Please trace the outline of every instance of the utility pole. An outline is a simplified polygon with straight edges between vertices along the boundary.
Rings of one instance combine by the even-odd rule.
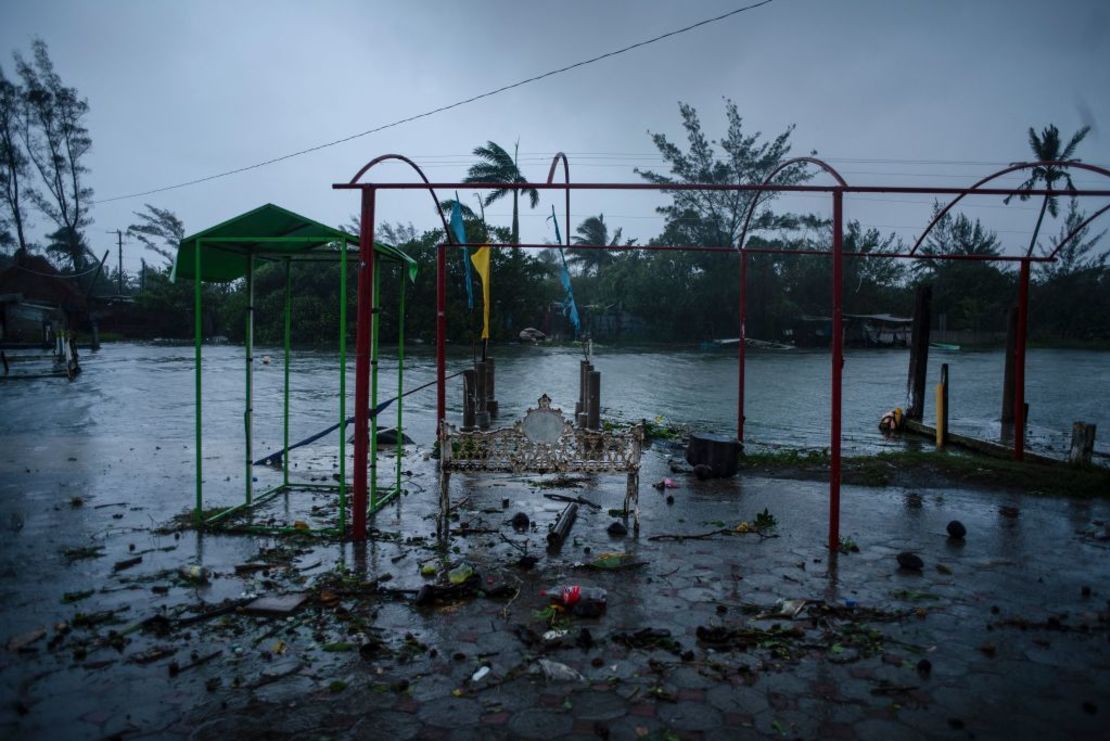
[[[123,296],[123,280],[122,257],[122,231],[118,229],[116,231],[118,242],[118,295]]]

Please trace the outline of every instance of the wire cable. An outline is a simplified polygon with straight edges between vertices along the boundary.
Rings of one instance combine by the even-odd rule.
[[[176,184],[125,195],[116,196],[94,201],[94,205],[142,197],[203,183],[260,168],[354,140],[378,132],[475,102],[535,82],[604,60],[652,44],[769,4],[775,0],[762,0],[757,2],[655,37],[612,51],[531,77],[464,99],[388,123],[345,137],[249,165]]]

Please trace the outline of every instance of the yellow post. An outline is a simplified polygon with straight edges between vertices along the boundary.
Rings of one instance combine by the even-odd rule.
[[[936,387],[936,447],[941,448],[945,447],[948,429],[948,364],[941,364],[941,381]]]

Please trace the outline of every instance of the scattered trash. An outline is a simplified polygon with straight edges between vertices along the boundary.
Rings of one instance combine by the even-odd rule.
[[[516,562],[516,566],[524,570],[530,570],[535,566],[539,559],[537,557],[530,555],[524,555]]]
[[[284,617],[296,611],[308,598],[308,593],[301,592],[281,595],[261,597],[245,605],[243,609],[244,613],[261,616]]]
[[[564,664],[546,659],[541,658],[536,662],[539,669],[538,673],[542,673],[547,680],[553,682],[570,682],[585,683],[585,679],[579,672]]]
[[[439,563],[434,560],[424,562],[420,566],[420,574],[423,576],[434,576],[438,571]]]
[[[692,472],[698,480],[707,480],[713,478],[715,474],[713,469],[711,466],[704,464],[698,464],[693,467]]]
[[[458,586],[465,583],[476,576],[474,567],[467,562],[463,562],[453,569],[448,572],[448,582],[452,585]]]
[[[511,522],[512,527],[518,531],[526,530],[530,525],[530,520],[527,514],[523,512],[518,512],[512,517]]]
[[[178,571],[178,575],[185,581],[195,585],[208,584],[210,577],[210,572],[204,567],[197,565],[182,566]]]
[[[542,634],[542,639],[544,644],[550,647],[556,646],[560,644],[563,638],[567,636],[569,631],[564,629],[551,629]]]
[[[544,498],[556,501],[560,501],[570,503],[574,503],[588,507],[595,511],[599,511],[601,507],[595,503],[580,496],[573,497],[565,495],[548,493],[550,494],[544,494]]]
[[[541,592],[542,595],[550,597],[553,605],[556,605],[580,617],[599,617],[607,608],[607,591],[597,587],[584,587],[577,585],[565,585]]]
[[[648,627],[632,632],[618,632],[610,636],[611,641],[628,648],[645,649],[660,649],[668,651],[677,655],[681,650],[681,645],[673,639],[669,630],[652,628]]]
[[[671,489],[678,488],[678,484],[668,477],[661,480],[651,485],[654,488],[661,491],[665,489]]]
[[[608,526],[607,531],[610,536],[617,537],[624,537],[628,531],[626,526],[619,521],[614,521]]]
[[[398,431],[394,428],[390,428],[381,430],[377,433],[377,443],[380,445],[397,445],[398,437]],[[413,445],[415,441],[401,431],[400,438],[404,445]]]
[[[559,548],[565,541],[576,519],[578,508],[578,503],[571,503],[563,510],[547,535],[548,544],[551,549]]]
[[[176,649],[169,646],[154,646],[147,650],[132,656],[127,660],[134,663],[145,665],[174,654]]]
[[[470,678],[471,682],[478,682],[490,673],[491,669],[488,665],[484,665],[478,669]]]
[[[950,537],[957,540],[965,538],[966,532],[966,528],[959,520],[951,520],[948,524],[946,529]]]
[[[634,560],[633,556],[629,554],[621,552],[604,552],[595,557],[591,562],[583,564],[576,564],[576,566],[587,569],[612,571],[625,569],[636,568],[644,566],[648,562]]]
[[[773,609],[757,615],[758,619],[778,618],[795,619],[799,614],[807,605],[807,600],[801,599],[792,599],[790,600],[780,600]]]
[[[117,572],[120,571],[125,570],[141,563],[143,559],[141,555],[135,557],[116,562],[113,567],[113,571]]]
[[[63,594],[62,602],[66,604],[73,603],[86,599],[94,593],[94,590],[90,589],[74,592],[68,592]]]
[[[902,569],[919,572],[923,570],[924,566],[923,560],[915,554],[907,551],[899,553],[896,558],[899,565]]]
[[[94,558],[98,558],[104,555],[104,546],[100,545],[93,546],[73,547],[64,548],[62,552],[64,557],[69,561],[73,561]]]
[[[860,552],[859,546],[851,538],[845,537],[840,537],[838,545],[838,552],[844,554],[851,554]]]
[[[7,650],[13,652],[17,652],[22,650],[44,637],[46,634],[46,629],[39,628],[10,638],[7,644]]]
[[[930,676],[932,667],[931,662],[927,659],[922,658],[917,664],[916,669],[918,674],[923,678],[927,678]]]

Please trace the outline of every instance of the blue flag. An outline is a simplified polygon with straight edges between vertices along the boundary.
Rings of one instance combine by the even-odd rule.
[[[465,230],[460,203],[456,192],[456,199],[452,207],[450,222],[451,229],[458,244],[466,244]],[[473,310],[472,272],[469,248],[463,247],[461,251],[464,268],[464,281],[467,297],[467,308]]]
[[[557,241],[560,245],[559,252],[562,263],[562,268],[560,279],[566,295],[563,304],[564,315],[568,317],[575,330],[575,338],[580,333],[580,320],[573,294],[571,280],[563,249],[561,245],[562,241],[554,206],[552,204],[552,219],[555,229]]]

